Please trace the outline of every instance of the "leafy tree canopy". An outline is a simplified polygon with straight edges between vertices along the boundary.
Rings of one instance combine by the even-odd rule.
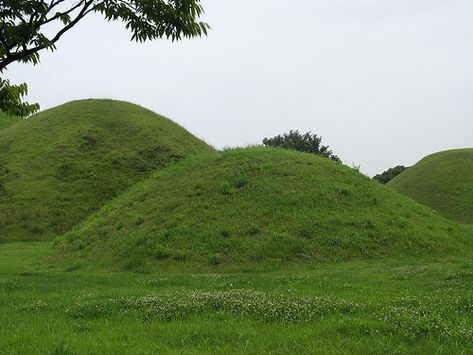
[[[408,169],[409,168],[402,165],[400,165],[389,169],[380,174],[374,176],[373,179],[383,184],[386,184],[395,177],[404,171]]]
[[[23,97],[27,94],[28,87],[25,83],[18,85],[11,85],[8,80],[4,80],[0,78],[0,110],[10,115],[22,117],[25,117],[39,110],[39,104],[32,104],[23,101]]]
[[[330,150],[328,146],[322,145],[322,137],[318,137],[317,135],[310,132],[303,134],[296,130],[290,130],[289,133],[284,133],[283,135],[279,135],[272,138],[263,138],[263,145],[269,147],[277,147],[295,150],[319,155],[341,163],[341,159]]]
[[[91,13],[100,13],[108,21],[116,20],[124,22],[126,29],[130,31],[132,40],[140,42],[163,38],[174,41],[206,35],[209,28],[208,24],[200,21],[203,10],[199,0],[0,0],[0,74],[13,62],[24,62],[38,64],[40,57],[39,52],[44,49],[52,51],[56,49],[56,44],[66,32],[73,28],[77,23]],[[27,84],[13,85],[8,81],[0,78],[0,110],[19,116],[26,116],[38,110],[40,106],[21,101],[27,93]]]

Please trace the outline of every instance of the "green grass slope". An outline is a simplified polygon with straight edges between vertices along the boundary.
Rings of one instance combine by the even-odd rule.
[[[473,224],[473,148],[463,149],[440,152],[426,157],[420,161],[415,165],[392,180],[388,185],[409,196],[421,203],[439,212],[444,216],[465,224]]]
[[[0,241],[11,240],[44,239],[64,232],[93,212],[98,210],[105,202],[127,189],[137,181],[169,163],[193,154],[214,151],[211,147],[171,121],[139,106],[123,102],[108,100],[84,100],[69,103],[43,112],[0,131],[0,162],[3,166],[0,177]]]
[[[437,215],[429,209],[341,164],[314,155],[285,150],[266,148],[235,149],[234,150],[192,157],[182,161],[153,175],[113,201],[72,231],[58,238],[54,261],[74,267],[85,265],[91,268],[141,270],[171,267],[175,269],[179,263],[198,267],[211,264],[258,266],[326,261],[389,256],[408,256],[424,254],[439,254],[460,249],[467,236],[461,227]]]
[[[16,123],[20,122],[20,119],[13,117],[10,116],[0,111],[0,131]]]

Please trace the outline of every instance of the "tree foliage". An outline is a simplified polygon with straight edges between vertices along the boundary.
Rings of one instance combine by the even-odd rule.
[[[289,133],[284,133],[283,135],[279,135],[272,138],[263,138],[263,145],[269,147],[277,147],[296,150],[298,151],[316,154],[333,160],[341,163],[341,159],[330,150],[328,146],[322,145],[322,138],[310,132],[303,134],[296,130],[290,130]]]
[[[4,80],[0,78],[0,110],[8,114],[13,116],[26,117],[39,110],[39,104],[31,104],[23,101],[23,97],[27,95],[28,89],[25,83],[18,85],[11,85],[8,80]]]
[[[404,171],[408,169],[409,168],[402,165],[400,165],[392,168],[390,168],[382,173],[374,176],[373,179],[383,184],[386,184],[395,177],[400,174]]]
[[[163,38],[174,41],[206,35],[209,28],[208,24],[199,20],[204,11],[199,0],[23,0],[0,0],[0,74],[13,62],[23,62],[37,64],[40,59],[40,50],[56,50],[56,44],[64,34],[74,27],[81,20],[91,13],[100,13],[107,21],[122,21],[131,33],[131,39],[140,42]],[[25,116],[37,110],[39,106],[21,102],[27,91],[26,84],[12,85],[6,80],[1,80],[1,99],[0,104],[0,110],[20,116]]]

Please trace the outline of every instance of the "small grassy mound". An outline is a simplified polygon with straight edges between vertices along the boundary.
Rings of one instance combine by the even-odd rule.
[[[0,131],[0,241],[9,240],[44,239],[64,232],[93,212],[98,210],[105,203],[157,169],[191,154],[214,151],[209,146],[173,122],[148,110],[129,103],[107,100],[84,100],[70,103],[42,112],[26,120],[22,120]]]
[[[180,263],[194,267],[213,264],[262,266],[284,264],[342,260],[388,256],[408,256],[424,254],[439,254],[460,249],[467,233],[456,224],[436,215],[433,211],[339,163],[314,155],[272,148],[251,148],[234,150],[191,157],[153,175],[113,201],[72,231],[57,239],[55,261],[101,269],[145,270],[151,268],[175,267]]]
[[[437,211],[446,217],[467,224],[473,224],[473,148],[463,149],[440,152],[426,157],[420,161],[415,165],[392,180],[388,185],[409,196],[421,203]]]

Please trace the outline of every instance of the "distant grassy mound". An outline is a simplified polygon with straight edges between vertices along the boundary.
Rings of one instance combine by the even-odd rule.
[[[462,223],[473,223],[473,148],[467,149],[452,150],[441,152],[427,156],[415,165],[392,180],[388,185],[405,194],[413,198],[417,201],[437,211],[446,217],[453,219]]]
[[[101,269],[137,269],[170,265],[188,262],[192,265],[224,264],[229,265],[245,265],[249,263],[264,265],[285,262],[308,262],[344,260],[355,258],[431,254],[438,254],[459,249],[466,232],[454,223],[442,218],[423,206],[343,165],[315,155],[271,148],[251,148],[234,150],[192,157],[182,161],[153,175],[110,203],[71,232],[59,238],[55,258],[61,258],[65,255],[66,261]]]
[[[103,204],[155,170],[192,154],[213,151],[210,147],[173,122],[148,110],[129,103],[107,100],[83,100],[69,103],[43,112],[0,131],[0,241],[10,239],[44,239],[64,232],[93,212],[99,209]]]

